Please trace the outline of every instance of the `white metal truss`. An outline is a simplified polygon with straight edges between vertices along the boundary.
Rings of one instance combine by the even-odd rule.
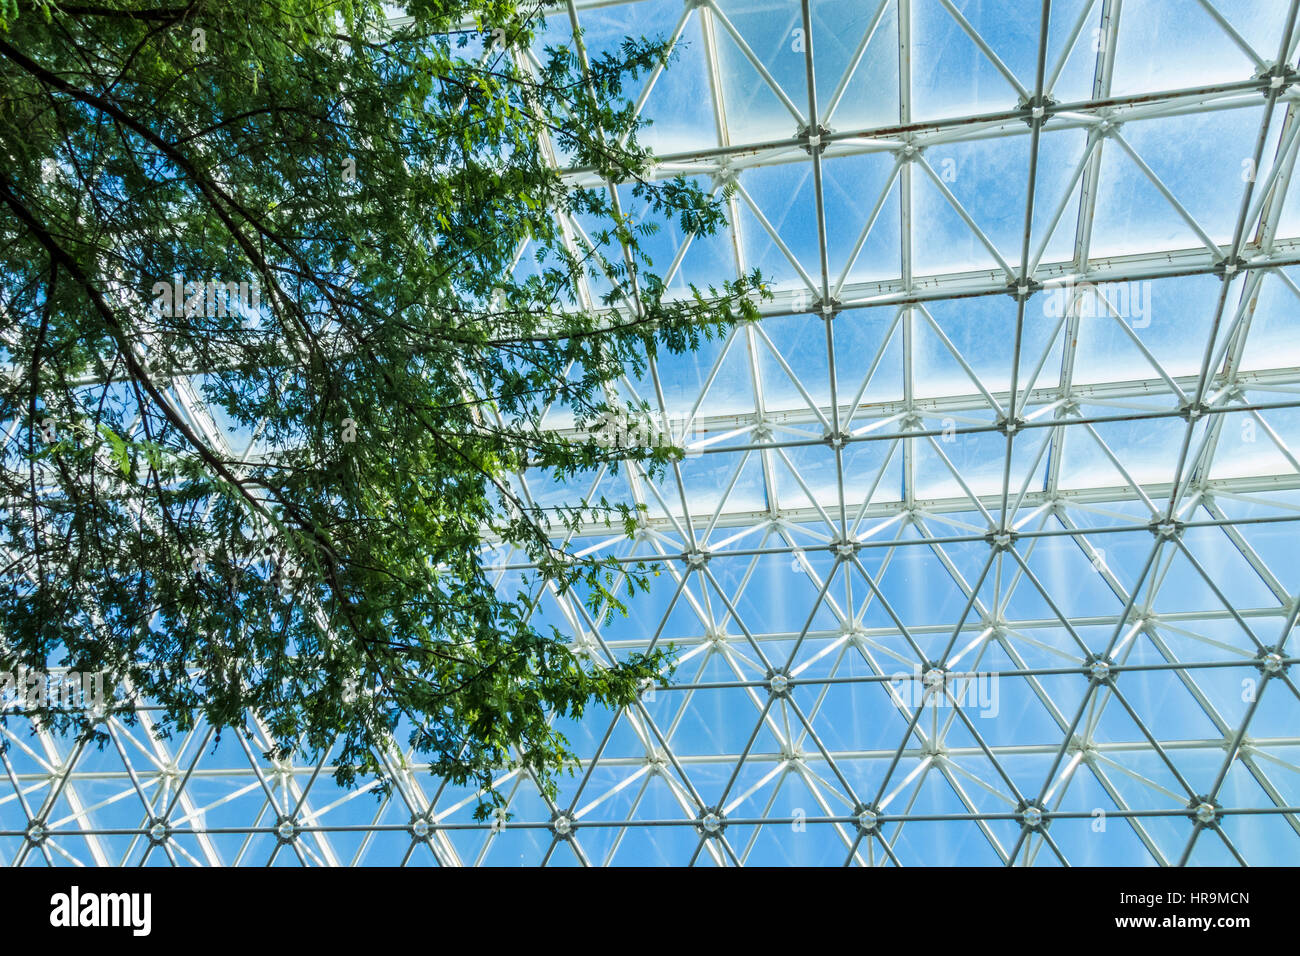
[[[328,753],[313,762],[268,762],[263,729],[156,740],[148,707],[135,727],[112,720],[110,749],[84,750],[10,720],[0,788],[0,855],[11,864],[717,864],[995,865],[1281,863],[1300,855],[1300,689],[1293,674],[1300,585],[1292,544],[1300,515],[1300,351],[1299,214],[1288,205],[1300,135],[1296,0],[1259,7],[1218,0],[1077,0],[1014,5],[935,0],[570,0],[550,17],[556,43],[662,32],[679,47],[675,63],[650,75],[635,103],[650,118],[660,177],[684,174],[729,193],[730,228],[721,240],[669,235],[655,265],[678,287],[760,267],[775,285],[763,319],[692,355],[664,358],[622,388],[657,407],[691,454],[657,481],[633,466],[599,472],[582,488],[554,488],[520,476],[519,491],[542,506],[599,494],[647,506],[632,541],[593,522],[570,540],[577,549],[660,570],[626,619],[591,613],[579,600],[542,588],[535,610],[596,664],[671,642],[680,650],[674,679],[621,713],[599,713],[564,729],[583,762],[551,802],[524,773],[503,769],[510,819],[473,821],[476,793],[446,785],[400,749],[380,755],[397,784],[387,795],[335,787]],[[183,380],[173,397],[214,442],[222,433]],[[511,588],[529,569],[497,547],[494,572]],[[569,171],[574,184],[605,186],[584,170]],[[586,242],[580,222],[567,222],[571,242]]]

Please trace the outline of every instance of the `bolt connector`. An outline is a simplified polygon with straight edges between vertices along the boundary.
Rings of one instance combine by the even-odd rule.
[[[1038,96],[1024,96],[1015,103],[1015,107],[1021,113],[1021,117],[1032,130],[1036,126],[1040,126],[1049,120],[1052,109],[1058,101],[1047,94],[1042,94]]]
[[[702,569],[708,562],[711,556],[709,553],[698,549],[683,552],[682,558],[691,569]]]
[[[151,819],[146,834],[152,846],[160,846],[166,843],[172,833],[172,828],[164,818],[156,817]]]
[[[1022,282],[1018,279],[1010,281],[1005,288],[1007,293],[1018,302],[1025,301],[1043,288],[1042,282],[1028,278]]]
[[[1102,685],[1112,684],[1118,674],[1114,662],[1108,658],[1100,655],[1089,655],[1083,670],[1093,684]]]
[[[948,679],[948,670],[941,664],[929,663],[921,676],[921,681],[923,689],[923,700],[928,701],[935,696],[941,697],[945,696],[945,685]]]
[[[1011,418],[1010,416],[1004,416],[995,423],[995,429],[1002,434],[1008,437],[1012,436],[1025,428],[1027,423],[1025,419],[1020,417]]]
[[[1048,119],[1052,108],[1057,105],[1057,101],[1047,93],[1026,98],[1022,97],[1017,104],[1017,109],[1022,113],[1022,118],[1031,128],[1036,125],[1040,125]]]
[[[711,185],[716,190],[720,190],[730,186],[738,179],[738,172],[725,162],[710,175]],[[707,3],[709,0],[697,0],[701,4]],[[687,0],[688,6],[693,0]]]
[[[1280,63],[1269,67],[1265,67],[1256,73],[1255,77],[1261,84],[1261,91],[1266,97],[1274,91],[1280,96],[1290,86],[1300,80],[1300,74],[1285,63]]]
[[[49,834],[48,828],[42,823],[38,821],[32,821],[25,832],[24,836],[28,843],[33,846],[39,846],[45,841]]]
[[[1148,530],[1154,535],[1159,538],[1170,540],[1180,538],[1186,526],[1183,522],[1176,520],[1155,519],[1148,526]]]
[[[1202,402],[1189,402],[1178,408],[1177,415],[1189,424],[1199,420],[1211,412],[1209,406]]]
[[[696,822],[697,829],[706,837],[720,837],[727,825],[725,814],[720,807],[711,807],[703,810]]]
[[[831,551],[839,561],[847,561],[852,559],[857,553],[859,546],[857,542],[840,540],[833,543],[829,546]]]
[[[817,310],[824,318],[833,319],[837,317],[842,307],[842,302],[833,296],[819,301],[817,305]]]
[[[848,443],[849,435],[842,431],[837,431],[827,430],[823,432],[823,441],[834,449],[841,449]]]
[[[766,676],[767,686],[772,696],[776,698],[788,698],[793,686],[792,680],[787,672],[779,670],[772,670]]]
[[[569,840],[573,838],[577,823],[576,819],[573,814],[565,810],[559,810],[550,818],[549,827],[557,840]]]
[[[1218,801],[1206,796],[1196,796],[1188,804],[1189,815],[1199,826],[1207,828],[1217,828],[1218,820],[1222,806]]]
[[[820,124],[816,126],[799,127],[794,138],[804,140],[803,149],[812,156],[814,148],[819,155],[825,151],[827,143],[823,137],[830,136],[831,130]]]
[[[277,821],[275,832],[278,842],[282,845],[286,845],[294,843],[299,833],[298,827],[291,817],[284,816],[280,816]]]
[[[990,531],[985,536],[985,540],[997,551],[1010,551],[1018,537],[1017,532],[1009,531]]]
[[[428,814],[418,814],[413,816],[408,826],[409,830],[414,841],[419,842],[428,842],[432,837],[434,830],[434,826]]]
[[[1017,806],[1016,812],[1023,828],[1030,831],[1045,831],[1050,821],[1046,815],[1046,809],[1039,802],[1023,800]]]
[[[1238,257],[1226,258],[1217,263],[1211,271],[1221,279],[1227,281],[1235,277],[1238,273],[1244,271],[1247,267],[1247,261],[1239,256]]]
[[[1107,116],[1103,116],[1095,126],[1094,129],[1098,136],[1104,138],[1118,132],[1123,124],[1119,121]]]
[[[853,813],[859,833],[863,835],[872,835],[877,833],[881,830],[880,809],[874,804],[859,804],[854,808]]]
[[[1284,674],[1290,665],[1279,652],[1263,650],[1256,656],[1255,664],[1262,673],[1272,676]]]

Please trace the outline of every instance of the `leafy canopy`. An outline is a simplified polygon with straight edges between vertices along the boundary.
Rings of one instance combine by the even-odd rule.
[[[272,756],[329,749],[341,783],[382,771],[378,755],[405,737],[439,775],[483,788],[490,811],[493,773],[518,760],[554,791],[554,773],[573,759],[551,717],[580,715],[590,702],[623,707],[672,664],[664,649],[620,661],[579,657],[532,613],[543,588],[579,594],[596,615],[619,611],[651,571],[572,555],[565,543],[585,521],[636,525],[636,509],[600,500],[544,509],[529,500],[516,476],[530,471],[564,483],[626,456],[652,470],[668,466],[681,449],[648,443],[612,449],[587,430],[610,416],[644,415],[614,393],[617,377],[754,315],[759,276],[670,299],[643,246],[662,221],[705,235],[723,225],[722,196],[688,180],[655,178],[626,91],[667,59],[662,40],[629,39],[615,52],[590,57],[579,38],[538,50],[541,10],[508,0],[415,0],[397,22],[372,0],[183,0],[5,3],[0,4],[0,298],[4,330],[0,417],[6,436],[0,492],[0,667],[63,665],[129,689],[114,705],[129,721],[132,696],[160,704],[164,731],[190,728],[201,715],[218,728],[241,727],[256,712],[274,741]],[[535,568],[496,586],[482,555],[484,541],[512,542]],[[42,706],[30,716],[43,725],[104,741],[97,715]],[[550,408],[570,412],[574,429],[543,426]]]

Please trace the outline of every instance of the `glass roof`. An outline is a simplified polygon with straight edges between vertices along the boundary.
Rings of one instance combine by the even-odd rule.
[[[1292,522],[1300,517],[1300,205],[1291,188],[1299,141],[1296,0],[1062,0],[1045,5],[935,0],[568,0],[539,44],[564,42],[577,22],[593,55],[637,33],[675,37],[677,57],[638,94],[661,174],[735,186],[726,233],[698,240],[669,226],[650,242],[656,268],[678,290],[759,268],[777,291],[762,319],[620,384],[661,411],[691,455],[656,482],[633,466],[564,488],[529,473],[518,487],[539,505],[597,495],[645,504],[648,517],[633,540],[594,525],[573,542],[582,551],[657,562],[650,591],[607,622],[570,596],[541,592],[536,613],[597,662],[672,641],[682,652],[673,682],[620,713],[596,712],[563,728],[584,762],[551,803],[524,774],[503,774],[511,819],[475,823],[475,793],[442,785],[405,753],[385,754],[399,786],[382,800],[334,786],[328,763],[266,762],[267,739],[200,728],[167,741],[115,722],[113,748],[84,751],[11,721],[0,789],[0,858],[16,863],[546,865],[618,864],[1119,865],[1286,863],[1300,854],[1300,692],[1292,666],[1300,584]],[[493,549],[503,589],[526,573],[507,548]],[[193,416],[220,429],[195,388],[186,397]]]

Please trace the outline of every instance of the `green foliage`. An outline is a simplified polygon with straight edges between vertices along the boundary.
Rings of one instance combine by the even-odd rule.
[[[512,475],[530,470],[566,482],[629,454],[654,471],[682,453],[665,445],[612,449],[583,431],[618,406],[610,383],[664,351],[688,351],[732,322],[754,317],[759,276],[670,300],[642,244],[664,220],[707,235],[723,225],[723,203],[688,180],[653,180],[626,91],[666,58],[663,41],[629,38],[617,52],[590,57],[577,41],[522,56],[534,44],[540,13],[509,0],[416,0],[396,27],[376,2],[196,0],[0,3],[0,264],[4,328],[0,413],[6,432],[0,523],[0,667],[57,665],[97,672],[164,707],[163,728],[186,730],[201,714],[220,729],[260,715],[280,754],[330,748],[340,781],[383,772],[378,756],[404,737],[445,777],[484,788],[483,816],[498,799],[492,775],[513,762],[526,764],[548,787],[573,758],[552,716],[578,717],[591,702],[618,708],[672,666],[669,653],[583,661],[532,614],[543,588],[579,594],[595,614],[619,613],[650,571],[567,554],[563,542],[594,521],[634,529],[636,509],[602,500],[543,510],[524,497]],[[484,540],[513,542],[541,569],[495,588],[480,557]],[[102,727],[84,714],[39,711],[43,724],[103,741]],[[175,280],[222,285],[215,295],[169,295]],[[571,410],[578,431],[542,427],[550,407]],[[227,303],[223,284],[245,282],[260,300]],[[190,412],[199,396],[225,419],[218,425]],[[222,425],[244,436],[229,448]],[[586,236],[559,223],[578,218]]]

